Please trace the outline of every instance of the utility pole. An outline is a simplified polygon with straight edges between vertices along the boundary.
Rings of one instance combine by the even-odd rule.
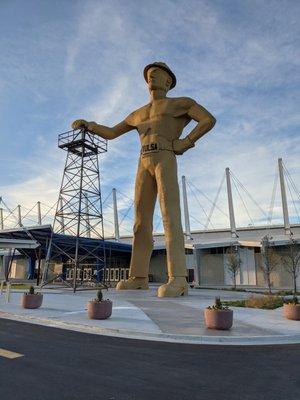
[[[114,187],[112,191],[113,195],[113,201],[114,219],[115,235],[115,239],[118,243],[120,239],[119,228],[118,216],[117,199],[116,190]]]
[[[39,200],[37,203],[38,219],[38,225],[42,226],[40,225],[42,225],[41,210],[41,203]]]
[[[227,167],[225,171],[226,173],[227,192],[228,200],[229,213],[230,221],[231,236],[234,238],[238,237],[236,230],[236,228],[234,212],[233,202],[231,184],[230,173],[230,169]]]
[[[182,187],[183,201],[184,213],[185,227],[185,231],[187,239],[190,240],[192,239],[191,235],[190,224],[189,215],[188,204],[186,186],[186,180],[185,176],[182,176]]]
[[[289,235],[291,234],[289,218],[287,200],[284,177],[283,166],[282,158],[279,158],[278,161],[279,174],[281,191],[282,206],[284,223],[285,234]]]

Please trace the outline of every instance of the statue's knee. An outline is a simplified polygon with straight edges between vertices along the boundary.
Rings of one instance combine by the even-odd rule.
[[[142,222],[138,222],[140,223],[135,223],[133,228],[133,232],[135,236],[138,235],[142,235],[147,236],[152,234],[152,226],[149,226],[149,225]]]

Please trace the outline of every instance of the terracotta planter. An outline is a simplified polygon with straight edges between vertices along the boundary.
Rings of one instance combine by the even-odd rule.
[[[283,312],[284,316],[288,319],[295,320],[300,320],[300,304],[284,304],[283,307]]]
[[[206,327],[210,329],[227,330],[231,328],[233,324],[233,311],[231,310],[223,310],[205,309],[204,312],[205,323]]]
[[[43,299],[43,295],[41,294],[23,294],[21,304],[23,308],[28,309],[34,309],[39,308],[42,304]]]
[[[110,317],[112,313],[112,302],[109,300],[102,300],[101,302],[97,301],[89,301],[87,307],[88,313],[88,317],[91,319],[106,319]]]

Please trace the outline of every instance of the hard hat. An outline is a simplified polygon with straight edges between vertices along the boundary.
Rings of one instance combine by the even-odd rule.
[[[155,63],[148,64],[144,69],[144,77],[146,81],[147,82],[148,82],[147,78],[147,74],[148,70],[152,67],[157,67],[162,69],[168,73],[171,77],[172,78],[172,82],[170,88],[171,89],[175,87],[176,83],[176,77],[175,75],[168,66],[168,65],[162,62],[153,62]]]

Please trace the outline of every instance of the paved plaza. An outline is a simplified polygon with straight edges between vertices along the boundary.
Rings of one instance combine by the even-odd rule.
[[[104,297],[113,301],[113,312],[111,318],[106,320],[89,320],[87,316],[86,307],[88,300],[96,297],[96,290],[77,291],[74,295],[69,289],[43,289],[44,298],[42,308],[34,310],[22,309],[20,303],[22,291],[12,291],[9,304],[6,300],[4,295],[0,296],[0,317],[49,326],[89,333],[148,340],[155,340],[173,342],[207,344],[271,344],[300,343],[300,322],[285,319],[282,314],[282,308],[271,310],[266,310],[243,308],[234,308],[234,325],[230,331],[219,331],[206,329],[204,324],[203,311],[206,306],[213,304],[215,296],[221,296],[222,300],[242,299],[248,297],[250,293],[219,290],[197,289],[190,289],[188,297],[172,298],[156,298],[156,288],[154,284],[148,291],[117,291],[113,288],[103,292]]]

